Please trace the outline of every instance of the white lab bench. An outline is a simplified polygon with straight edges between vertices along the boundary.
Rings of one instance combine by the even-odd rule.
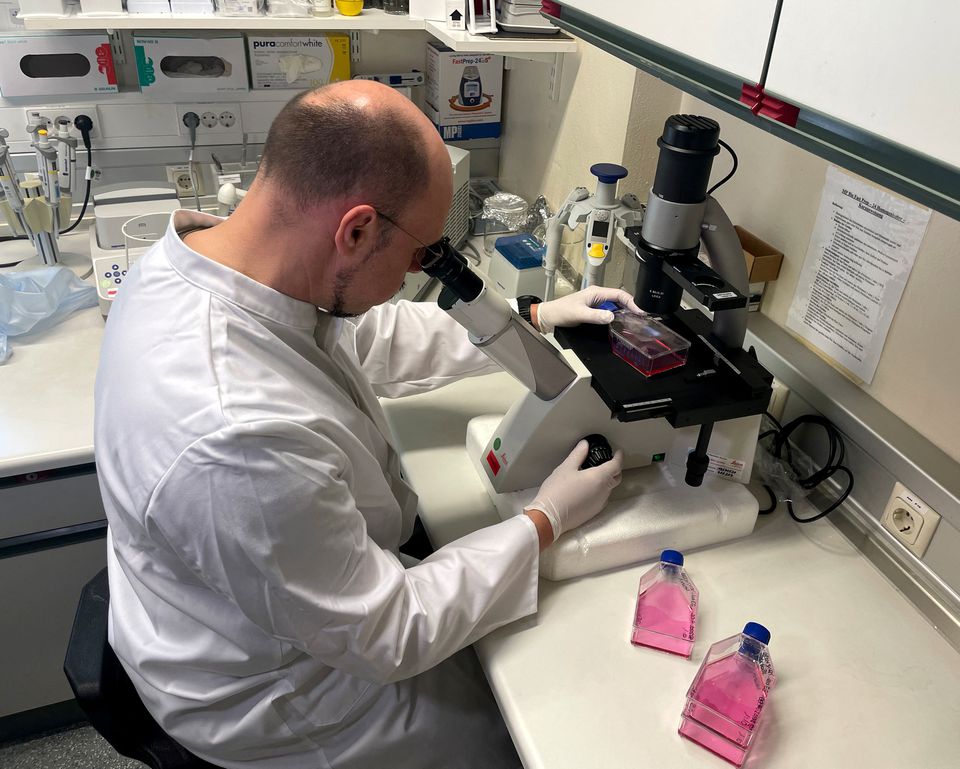
[[[676,735],[684,694],[708,645],[741,629],[745,621],[757,619],[772,630],[771,650],[779,678],[748,766],[775,769],[846,767],[952,769],[960,765],[960,656],[922,615],[827,520],[801,528],[779,512],[760,521],[754,534],[743,540],[687,554],[687,566],[700,591],[698,637],[691,661],[630,645],[628,638],[637,584],[645,564],[561,583],[541,581],[539,613],[493,632],[476,647],[526,769],[645,767],[719,769],[727,764]],[[14,343],[14,357],[0,368],[0,478],[93,462],[93,383],[104,322],[94,307],[48,331]],[[435,392],[384,402],[409,479],[420,495],[422,517],[432,541],[438,546],[498,519],[463,449],[467,420],[483,413],[503,413],[521,389],[506,373],[462,381]],[[19,581],[1,575],[0,610],[5,626],[0,671],[6,691],[44,677],[55,683],[61,671],[28,665],[42,651],[53,661],[60,653],[83,574],[102,553],[102,539],[73,547],[89,549],[82,564],[56,549],[33,555],[32,577],[45,579],[41,600],[17,600]],[[8,536],[6,522],[26,515],[7,488],[0,488],[0,538]]]
[[[826,520],[800,527],[782,511],[760,519],[754,534],[740,541],[688,553],[686,565],[701,594],[695,649],[690,660],[630,645],[629,636],[638,581],[650,563],[560,583],[540,580],[539,612],[482,638],[476,648],[526,769],[645,767],[717,769],[727,764],[676,734],[686,691],[709,644],[739,632],[746,621],[757,620],[772,630],[771,651],[778,679],[747,766],[768,769],[831,769],[835,767],[956,769],[960,762],[960,656],[913,605]],[[400,449],[405,473],[420,496],[420,513],[431,540],[439,546],[499,519],[463,449],[467,420],[483,413],[503,413],[522,389],[507,374],[498,374],[457,383],[441,390],[384,403]]]

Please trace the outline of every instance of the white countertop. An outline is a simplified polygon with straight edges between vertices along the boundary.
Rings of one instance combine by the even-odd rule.
[[[0,364],[0,477],[93,462],[93,388],[104,323],[98,308],[94,307],[74,313],[52,329],[9,339],[13,354],[5,364]],[[82,264],[89,267],[86,231],[79,231],[59,239],[69,265]],[[0,243],[0,264],[10,261],[33,251],[27,242]],[[22,268],[38,268],[43,266],[34,260]]]
[[[841,767],[955,769],[960,763],[960,656],[922,615],[826,520],[800,527],[781,512],[760,520],[754,535],[735,542],[686,554],[688,571],[701,591],[696,643],[691,661],[629,644],[629,634],[639,578],[649,563],[561,583],[541,580],[539,613],[495,631],[476,646],[506,721],[527,769],[569,769],[639,767],[720,769],[728,764],[676,734],[686,692],[710,643],[739,632],[747,620],[759,621],[772,630],[771,652],[778,678],[747,766],[768,769],[832,769]],[[462,447],[468,419],[479,414],[503,412],[521,388],[505,374],[496,374],[384,404],[397,436],[406,475],[419,494],[421,515],[432,541],[440,546],[478,527],[499,521]]]

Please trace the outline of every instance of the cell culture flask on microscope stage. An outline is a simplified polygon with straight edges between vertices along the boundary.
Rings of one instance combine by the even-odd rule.
[[[640,581],[633,623],[631,642],[635,645],[647,646],[689,658],[694,645],[696,618],[698,603],[698,591],[683,567],[684,559],[680,552],[673,550],[663,550],[659,563],[644,574]]]
[[[764,626],[749,621],[742,633],[712,645],[687,693],[687,700],[683,711],[679,733],[738,767],[742,766],[752,745],[756,730],[776,678],[768,648],[770,633]]]

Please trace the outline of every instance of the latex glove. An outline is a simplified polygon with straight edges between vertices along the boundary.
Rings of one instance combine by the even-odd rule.
[[[623,451],[617,450],[611,460],[596,467],[580,470],[580,466],[587,458],[590,444],[585,440],[581,440],[565,460],[544,480],[535,498],[524,510],[538,510],[544,513],[551,525],[555,540],[563,533],[581,525],[595,516],[603,509],[612,490],[620,483],[623,458]]]
[[[596,307],[606,301],[612,301],[636,313],[642,312],[630,294],[623,290],[599,286],[591,286],[585,289],[554,300],[542,303],[537,306],[537,325],[543,334],[552,332],[554,328],[574,326],[584,323],[603,324],[610,324],[614,317],[611,311]]]

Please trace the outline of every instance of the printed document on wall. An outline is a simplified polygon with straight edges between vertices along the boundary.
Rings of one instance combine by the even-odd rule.
[[[788,315],[787,326],[864,382],[872,382],[890,325],[911,271],[930,216],[930,210],[914,205],[831,166],[828,171],[818,213],[794,299]]]

